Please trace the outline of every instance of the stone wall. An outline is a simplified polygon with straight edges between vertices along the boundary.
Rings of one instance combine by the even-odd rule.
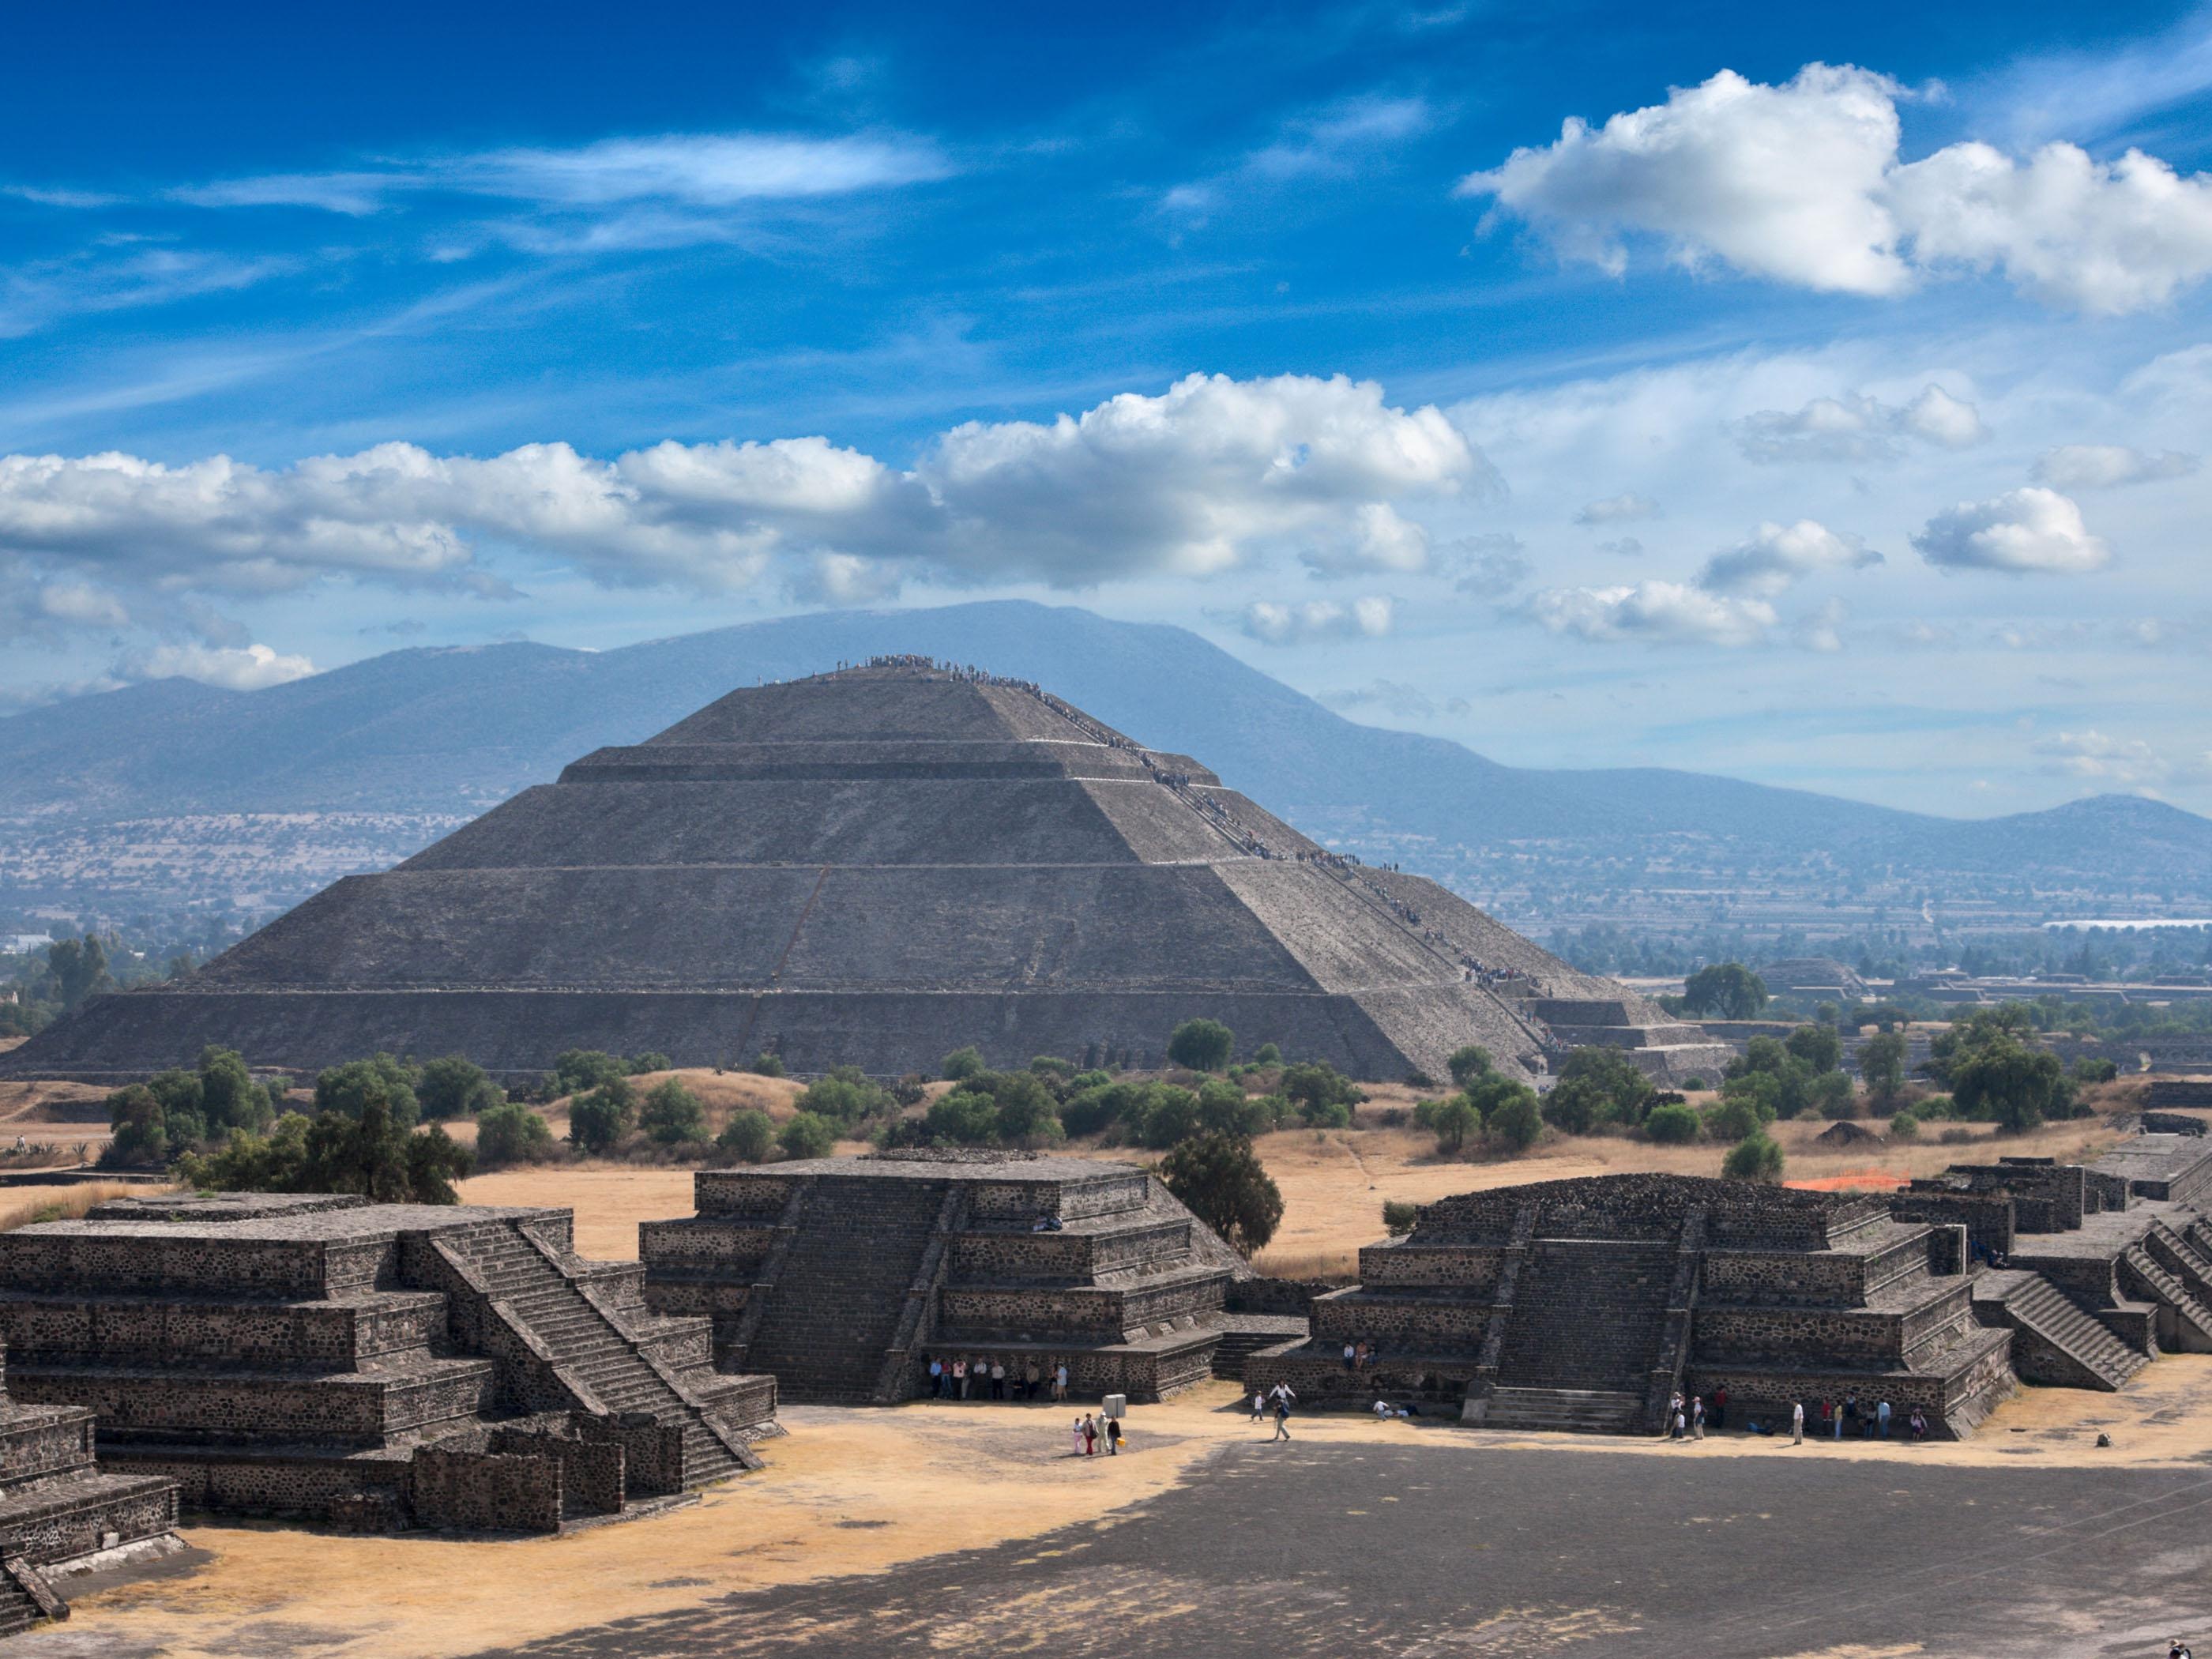
[[[429,1528],[471,1531],[558,1532],[562,1516],[562,1465],[552,1457],[429,1449],[416,1452],[410,1466],[410,1503],[417,1523]]]

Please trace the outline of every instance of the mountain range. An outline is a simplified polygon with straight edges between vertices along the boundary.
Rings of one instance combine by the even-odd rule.
[[[173,678],[77,698],[0,720],[0,891],[55,889],[7,869],[9,838],[231,814],[392,815],[423,820],[368,860],[392,857],[604,744],[635,742],[736,685],[804,675],[881,653],[923,653],[1036,681],[1148,744],[1197,757],[1231,783],[1313,834],[1439,878],[1504,911],[1581,912],[1595,893],[1681,891],[1684,920],[1753,882],[1777,880],[1815,915],[1869,897],[1885,919],[1917,911],[1927,898],[1970,909],[2009,895],[2000,908],[2028,922],[2053,902],[2183,903],[2212,890],[2212,821],[2144,799],[2106,795],[2010,817],[1960,821],[1704,775],[1662,769],[1545,769],[1507,767],[1449,740],[1356,724],[1181,628],[1108,620],[1079,608],[995,600],[924,611],[823,612],[735,626],[598,653],[527,643],[397,650],[284,685],[241,693]],[[102,881],[88,868],[78,885],[96,898]]]

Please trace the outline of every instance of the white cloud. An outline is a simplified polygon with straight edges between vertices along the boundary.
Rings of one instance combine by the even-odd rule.
[[[1587,503],[1575,514],[1575,521],[1580,525],[1591,526],[1640,520],[1656,515],[1658,510],[1656,502],[1644,496],[1631,492]]]
[[[1840,599],[1831,598],[1813,611],[1797,619],[1792,631],[1800,647],[1820,653],[1833,653],[1844,649],[1840,628],[1850,614],[1847,606]]]
[[[233,690],[255,690],[311,676],[318,671],[305,655],[281,655],[265,645],[256,643],[238,649],[184,644],[162,645],[118,663],[113,672],[125,679],[139,681],[181,677]]]
[[[902,585],[902,576],[896,568],[848,554],[820,551],[800,563],[787,575],[786,586],[792,598],[799,603],[842,607],[872,604],[896,596]]]
[[[1980,502],[1963,502],[1931,518],[1911,542],[1929,564],[1946,569],[1985,569],[2016,574],[2087,574],[2112,562],[2108,545],[2087,531],[2077,503],[2052,489],[2030,485]]]
[[[2000,271],[2017,287],[2049,302],[2108,315],[2157,306],[2212,272],[2212,176],[2179,176],[2167,163],[2134,149],[2106,165],[2072,144],[2047,143],[2023,162],[1982,142],[1953,144],[1913,163],[1901,161],[1898,83],[1862,69],[1812,63],[1779,87],[1756,83],[1725,69],[1698,87],[1672,88],[1666,104],[1616,114],[1597,130],[1571,118],[1552,146],[1517,149],[1498,167],[1468,176],[1460,187],[1530,222],[1565,255],[1624,273],[1632,236],[1659,237],[1675,262],[1694,268],[1716,260],[1744,273],[1823,291],[1881,296],[1906,292],[1923,274],[1960,268]]]
[[[1528,603],[1528,614],[1550,631],[1603,644],[1641,641],[1656,644],[1698,644],[1736,647],[1761,642],[1778,621],[1773,607],[1761,600],[1732,599],[1671,581],[1647,580],[1632,585],[1550,589],[1534,593]]]
[[[752,201],[796,199],[902,185],[945,177],[951,168],[934,145],[912,138],[709,133],[611,138],[569,149],[514,148],[324,173],[256,175],[175,189],[172,199],[208,208],[295,206],[357,216],[381,210],[406,196],[443,191],[520,202],[555,210],[597,209],[654,201],[690,208],[722,209]]]
[[[1346,602],[1320,600],[1293,604],[1255,600],[1245,608],[1240,622],[1244,633],[1255,639],[1273,645],[1299,645],[1347,639],[1382,637],[1390,632],[1394,620],[1394,602],[1385,597],[1364,597]]]
[[[2033,473],[2039,482],[2060,490],[2106,488],[2189,476],[2198,469],[2199,459],[2195,455],[2174,452],[2148,453],[2124,446],[2069,444],[2046,451],[2037,459]]]
[[[1741,453],[1755,462],[1799,461],[1876,461],[1893,459],[1903,452],[1903,438],[1917,438],[1944,450],[1963,449],[1984,440],[1988,434],[1975,406],[1930,384],[1907,404],[1892,406],[1865,394],[1819,397],[1792,411],[1759,410],[1733,425]]]
[[[2172,781],[2198,781],[2212,775],[2212,751],[2200,752],[2175,763],[2142,739],[2113,738],[2092,728],[2077,732],[2063,732],[2031,744],[2032,752],[2044,758],[2045,772],[2146,791]]]
[[[1459,188],[1533,222],[1569,257],[1590,261],[1617,276],[1627,269],[1626,233],[1647,233],[1666,239],[1675,261],[1693,267],[1715,257],[1741,270],[1819,289],[1872,295],[1899,293],[1912,276],[1895,252],[1896,228],[1877,198],[1895,161],[1900,135],[1894,82],[1860,69],[1810,64],[1782,87],[1759,84],[1724,70],[1698,87],[1673,89],[1666,104],[1613,115],[1598,130],[1571,117],[1551,147],[1517,149],[1498,168],[1469,175]]]
[[[1752,537],[1729,551],[1713,556],[1699,574],[1698,585],[1711,592],[1773,598],[1802,578],[1827,572],[1862,568],[1884,562],[1881,554],[1867,548],[1856,535],[1832,531],[1814,520],[1802,520],[1788,526],[1771,521],[1762,523]]]
[[[1644,544],[1636,537],[1624,537],[1620,538],[1598,544],[1598,551],[1624,558],[1640,558],[1645,550]]]
[[[1054,422],[969,422],[945,433],[906,471],[820,438],[656,446],[602,461],[561,443],[533,444],[486,459],[441,455],[404,442],[265,470],[221,457],[173,466],[125,455],[0,457],[0,554],[36,563],[35,580],[91,584],[106,592],[269,592],[332,576],[501,591],[478,557],[481,543],[520,545],[611,584],[665,583],[709,592],[749,586],[781,555],[808,562],[794,581],[828,598],[888,593],[902,575],[926,571],[952,582],[1030,578],[1071,588],[1142,574],[1208,576],[1265,551],[1298,551],[1318,570],[1413,571],[1427,562],[1427,533],[1398,511],[1401,501],[1481,492],[1495,482],[1486,462],[1437,410],[1390,408],[1375,383],[1294,376],[1245,381],[1192,374],[1156,397],[1127,393]]]

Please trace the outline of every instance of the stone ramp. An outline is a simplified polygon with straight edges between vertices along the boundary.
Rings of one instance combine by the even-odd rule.
[[[898,1339],[908,1292],[922,1265],[948,1194],[949,1182],[932,1180],[865,1181],[830,1176],[817,1178],[805,1194],[803,1212],[746,1350],[748,1368],[774,1373],[783,1398],[818,1403],[869,1403],[874,1400],[885,1360]]]
[[[1505,1328],[1498,1364],[1498,1388],[1631,1395],[1641,1401],[1659,1352],[1676,1265],[1676,1246],[1671,1243],[1538,1238],[1529,1247]]]
[[[521,1330],[537,1340],[555,1370],[577,1391],[577,1405],[613,1414],[641,1413],[683,1430],[686,1484],[699,1484],[760,1466],[757,1455],[708,1414],[708,1402],[695,1398],[669,1370],[648,1358],[636,1332],[587,1293],[556,1254],[518,1220],[501,1220],[470,1229],[441,1241],[466,1262],[492,1299]]]
[[[2017,1333],[2013,1355],[2014,1370],[2027,1381],[2115,1392],[2149,1362],[2148,1357],[2132,1349],[2040,1274],[2018,1269],[1981,1273],[1973,1282],[1972,1291],[1977,1316],[1984,1323],[2002,1323]]]

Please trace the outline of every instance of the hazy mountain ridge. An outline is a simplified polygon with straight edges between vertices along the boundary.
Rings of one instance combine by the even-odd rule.
[[[22,830],[246,811],[446,816],[482,810],[601,744],[638,741],[738,684],[795,677],[879,652],[919,651],[1034,679],[1146,743],[1195,756],[1300,827],[1445,878],[1479,899],[1504,888],[1484,872],[1510,859],[1534,896],[1555,878],[1615,880],[1623,864],[1645,869],[1647,886],[1694,866],[1707,886],[1788,868],[1788,880],[1943,887],[1947,872],[1971,872],[2013,887],[2185,894],[2212,890],[2212,822],[2154,801],[2108,796],[1982,822],[1945,819],[1715,776],[1656,769],[1555,770],[1510,768],[1445,739],[1357,725],[1182,629],[1109,621],[1079,609],[1001,600],[921,611],[819,613],[705,632],[596,653],[532,644],[401,649],[284,686],[243,694],[172,679],[0,719],[0,819]]]

